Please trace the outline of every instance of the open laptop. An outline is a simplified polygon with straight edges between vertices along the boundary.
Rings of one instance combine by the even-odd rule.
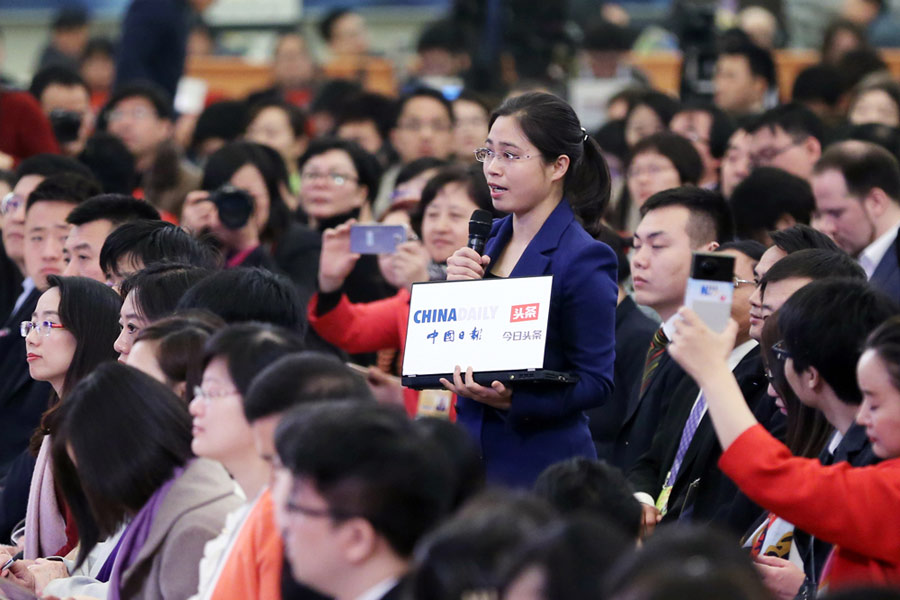
[[[551,276],[417,283],[411,289],[410,311],[402,369],[402,384],[417,389],[442,388],[441,377],[452,381],[454,369],[458,364],[463,372],[471,365],[476,383],[487,385],[496,380],[506,384],[525,382],[574,383],[578,377],[568,373],[543,369],[552,282]]]

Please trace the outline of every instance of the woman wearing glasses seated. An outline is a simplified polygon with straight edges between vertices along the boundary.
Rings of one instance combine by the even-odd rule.
[[[443,380],[445,387],[458,395],[457,417],[481,445],[489,480],[529,488],[541,471],[549,465],[573,456],[597,457],[584,410],[600,406],[611,397],[614,355],[615,312],[617,296],[615,253],[607,246],[593,239],[609,197],[610,185],[608,170],[597,143],[586,134],[572,108],[554,95],[530,92],[506,101],[492,116],[486,146],[476,151],[490,190],[494,208],[510,215],[494,223],[483,257],[470,248],[460,248],[448,260],[448,280],[456,280],[553,275],[544,364],[544,368],[568,372],[579,379],[571,384],[507,387],[497,380],[487,387],[474,381],[471,369],[457,364],[452,381]]]
[[[29,373],[34,380],[50,382],[53,389],[48,408],[42,417],[40,427],[34,434],[29,451],[18,459],[5,483],[1,502],[5,511],[18,510],[19,518],[25,517],[24,556],[29,560],[68,553],[78,542],[77,533],[68,508],[58,501],[55,489],[50,449],[52,436],[57,425],[57,412],[75,385],[103,362],[115,360],[116,354],[112,345],[118,333],[118,315],[121,299],[111,288],[88,278],[51,276],[47,279],[50,287],[40,296],[31,320],[21,324],[21,333],[25,338]],[[27,562],[16,563],[15,575],[26,571]],[[0,549],[0,560],[5,560]]]

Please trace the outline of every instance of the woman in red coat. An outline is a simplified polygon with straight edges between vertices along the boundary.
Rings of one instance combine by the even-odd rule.
[[[352,304],[342,289],[345,280],[361,255],[350,252],[350,229],[354,220],[324,231],[318,278],[319,292],[311,299],[308,310],[309,322],[323,339],[351,354],[365,353],[386,349],[396,349],[403,353],[409,310],[409,288],[412,283],[431,280],[438,269],[442,274],[446,260],[458,248],[466,245],[468,237],[468,222],[473,211],[477,209],[492,210],[489,191],[480,170],[461,167],[446,167],[437,173],[423,189],[421,201],[411,221],[422,242],[412,240],[399,245],[393,255],[380,257],[379,262],[386,279],[401,291],[392,297],[368,303]],[[407,389],[404,393],[404,403],[411,416],[417,415],[418,394]],[[378,374],[370,370],[370,378],[379,381]]]

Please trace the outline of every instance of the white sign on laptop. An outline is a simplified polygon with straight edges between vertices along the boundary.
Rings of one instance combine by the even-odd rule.
[[[540,380],[567,381],[565,374],[543,370],[552,276],[420,283],[412,285],[409,317],[402,371],[404,385],[417,388],[440,387],[439,378],[444,377],[450,379],[457,364],[464,370],[471,365],[479,382]]]

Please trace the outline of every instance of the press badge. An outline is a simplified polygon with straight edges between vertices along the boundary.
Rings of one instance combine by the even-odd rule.
[[[416,415],[418,417],[434,417],[438,418],[449,419],[450,405],[454,394],[448,390],[429,389],[419,391],[418,405]]]

